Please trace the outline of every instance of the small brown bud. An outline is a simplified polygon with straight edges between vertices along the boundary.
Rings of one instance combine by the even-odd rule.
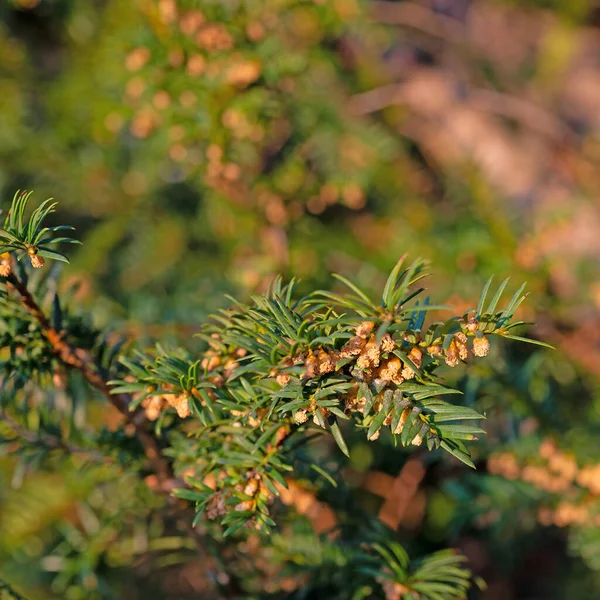
[[[163,397],[157,396],[152,396],[145,399],[142,403],[146,416],[150,421],[154,421],[158,419],[163,409],[166,402]]]
[[[372,333],[375,323],[371,321],[366,321],[361,323],[355,328],[355,332],[358,337],[365,339]]]
[[[401,374],[402,368],[402,364],[399,358],[395,357],[384,362],[381,366],[378,373],[379,378],[385,381],[390,381],[396,384],[402,383],[403,379]]]
[[[31,264],[35,269],[40,268],[44,266],[45,262],[44,258],[36,254],[30,254],[30,258]]]
[[[313,409],[313,423],[322,428],[326,428],[322,424],[323,421],[327,421],[328,417],[330,414],[329,410],[322,408],[316,406],[316,403]],[[322,419],[318,419],[318,414],[321,414]],[[320,413],[317,413],[318,410]],[[314,405],[314,400],[313,403]]]
[[[399,600],[409,593],[410,589],[403,585],[399,583],[385,579],[381,578],[377,580],[382,586],[386,600]]]
[[[408,365],[405,365],[401,373],[402,377],[406,380],[410,380],[414,378],[415,377],[415,373],[412,367]]]
[[[166,397],[168,404],[174,408],[180,418],[184,418],[188,417],[191,413],[188,402],[189,398],[187,392],[182,394],[174,395],[167,395]]]
[[[466,335],[462,332],[457,332],[454,336],[454,340],[458,353],[458,355],[461,360],[465,360],[468,358],[468,354],[467,339]]]
[[[405,423],[408,417],[411,412],[411,408],[406,408],[402,413],[398,424],[396,428],[393,433],[396,434],[400,434],[402,431]]]
[[[312,350],[309,350],[305,361],[305,376],[311,379],[317,377],[319,372],[319,366],[317,358]]]
[[[361,355],[357,360],[356,365],[361,369],[369,369],[370,365],[370,361],[368,359],[366,355]]]
[[[341,349],[340,354],[340,358],[350,358],[359,355],[365,345],[365,340],[359,336],[354,336],[356,337],[351,338],[347,344]]]
[[[420,446],[422,443],[422,437],[419,432],[413,439],[411,443],[412,445],[416,446]]]
[[[289,382],[291,378],[289,374],[285,373],[278,373],[276,377],[276,379],[277,383],[283,387],[285,387]]]
[[[257,415],[256,417],[249,413],[248,418],[248,424],[252,427],[258,427],[262,421],[262,415],[258,414]]]
[[[299,409],[294,415],[294,419],[296,423],[300,425],[306,422],[308,419],[307,411],[304,409]]]
[[[473,354],[478,357],[484,357],[488,355],[490,347],[490,343],[488,339],[484,336],[480,338],[475,337],[473,341]]]
[[[395,346],[396,346],[394,341],[389,334],[385,334],[382,339],[381,344],[381,351],[384,353],[388,353],[392,352],[395,348]]]
[[[370,364],[370,366],[377,367],[379,364],[381,352],[375,341],[375,336],[372,334],[369,340],[363,349],[363,353],[367,358]]]
[[[459,355],[457,346],[454,339],[450,344],[446,351],[445,361],[448,366],[453,367],[457,366],[459,363]]]
[[[324,374],[332,372],[335,370],[335,361],[333,357],[329,354],[321,347],[318,352],[319,370],[319,374]]]
[[[219,516],[225,515],[226,511],[225,501],[221,492],[216,492],[210,499],[207,505],[206,515],[208,519],[213,520]]]
[[[2,253],[0,256],[0,277],[8,277],[12,270],[12,261],[11,257],[9,253]]]
[[[378,429],[375,433],[368,438],[370,441],[374,441],[378,439],[380,437],[380,433],[381,429]]]
[[[419,368],[421,367],[423,354],[421,350],[416,346],[414,346],[410,351],[408,355],[408,358],[413,362],[415,366]]]
[[[259,486],[259,482],[257,479],[253,478],[248,482],[243,491],[245,495],[250,496],[254,496],[258,490]]]
[[[458,332],[454,334],[454,337],[457,343],[463,343],[463,344],[467,342],[467,338],[465,334],[462,332]]]
[[[443,350],[441,346],[439,345],[431,345],[427,347],[427,353],[431,356],[442,356],[443,354]]]
[[[274,440],[273,438],[273,443],[274,447],[279,446],[286,438],[290,433],[290,429],[288,424],[279,428],[276,433]]]
[[[473,318],[469,319],[467,323],[466,327],[469,332],[474,333],[478,328],[479,323],[477,319],[473,317]]]
[[[244,501],[235,505],[235,511],[242,512],[253,509],[252,508],[252,501]]]
[[[212,351],[206,351],[206,357],[202,359],[201,363],[201,367],[207,371],[211,371],[215,369],[221,365],[221,358]]]

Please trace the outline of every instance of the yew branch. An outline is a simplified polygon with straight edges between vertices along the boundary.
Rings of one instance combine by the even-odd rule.
[[[134,426],[136,435],[157,478],[161,490],[166,491],[171,490],[175,478],[171,465],[162,455],[160,445],[155,437],[148,431],[143,413],[138,410],[133,412],[129,410],[131,398],[126,394],[111,394],[111,390],[96,364],[85,350],[73,347],[65,340],[63,335],[52,326],[48,318],[22,281],[12,273],[7,279],[7,289],[18,294],[22,304],[37,322],[42,333],[47,339],[54,354],[66,367],[79,371],[90,385],[96,389]]]

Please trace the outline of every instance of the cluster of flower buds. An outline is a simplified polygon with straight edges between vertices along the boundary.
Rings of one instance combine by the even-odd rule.
[[[176,411],[178,415],[181,419],[188,417],[191,413],[189,406],[190,395],[186,392],[178,394],[167,394],[165,397],[167,402],[169,406],[173,407]]]
[[[290,382],[291,378],[289,374],[285,372],[280,371],[275,373],[274,374],[274,375],[278,384],[282,387],[284,387]]]
[[[543,507],[538,513],[538,521],[544,525],[555,525],[561,527],[575,524],[590,523],[600,524],[600,463],[579,467],[575,459],[571,454],[561,451],[553,440],[547,439],[540,444],[539,457],[530,457],[522,464],[512,452],[494,453],[488,460],[488,470],[492,473],[513,480],[519,479],[529,483],[539,489],[551,494],[559,494],[561,498],[578,498],[583,488],[589,492],[580,503],[570,500],[563,500],[555,508]]]
[[[361,372],[361,378],[365,381],[372,381],[382,388],[373,404],[373,409],[376,414],[383,409],[383,401],[384,389],[390,385],[399,385],[404,381],[413,379],[416,374],[416,370],[421,368],[424,355],[422,349],[412,340],[413,345],[406,349],[407,360],[402,360],[392,352],[399,347],[389,334],[383,335],[379,344],[373,331],[375,323],[366,321],[359,324],[355,330],[355,336],[349,340],[340,352],[340,358],[356,358],[355,365]],[[362,411],[367,401],[358,391],[357,385],[347,393],[345,409],[351,411]],[[393,433],[400,434],[408,417],[411,413],[412,407],[403,408]],[[394,420],[395,410],[391,410],[383,422],[382,426],[390,426]],[[411,442],[415,445],[420,445],[422,441],[422,434],[418,433]],[[380,436],[381,427],[370,436],[369,440],[375,440]]]
[[[533,485],[537,488],[550,493],[564,493],[570,490],[577,477],[578,469],[575,459],[571,456],[557,450],[544,461],[545,456],[520,464],[515,455],[509,452],[505,452],[493,454],[488,460],[488,471],[512,480],[519,479]],[[542,447],[542,452],[549,445],[545,443]]]
[[[345,399],[345,411],[350,412],[357,411],[362,412],[368,400],[360,393],[358,385],[354,385],[348,392]],[[402,433],[406,422],[411,412],[420,410],[405,402],[400,409],[399,417],[392,433],[398,435]],[[390,427],[394,423],[396,414],[396,408],[393,408],[387,415],[383,422],[381,427],[369,437],[370,441],[378,440],[382,427]],[[383,397],[386,391],[382,390],[373,401],[373,409],[374,413],[379,413],[384,407]],[[418,432],[412,440],[411,444],[417,446],[421,445],[423,438],[422,432]]]
[[[463,332],[456,332],[454,335],[452,340],[445,351],[445,361],[448,366],[454,367],[458,365],[460,360],[466,360],[468,356],[467,337]]]
[[[216,491],[211,497],[207,505],[206,512],[207,519],[214,520],[218,518],[227,514],[226,502],[226,496],[224,492],[220,491]]]
[[[239,366],[239,359],[244,357],[248,352],[242,348],[230,349],[220,344],[218,334],[211,334],[210,348],[204,353],[200,363],[201,368],[205,371],[206,375],[205,379],[214,385],[218,388],[222,387],[227,379],[232,376],[234,372]],[[212,399],[214,396],[214,390],[208,390],[207,393]],[[203,406],[205,401],[200,400]]]
[[[13,259],[10,253],[7,252],[0,254],[0,277],[7,277],[11,274],[13,266]],[[38,254],[38,248],[31,246],[27,248],[27,253],[30,259],[31,265],[36,269],[44,266],[45,262],[44,258]]]
[[[259,78],[262,72],[262,65],[255,58],[246,58],[241,52],[234,52],[235,40],[227,25],[219,22],[209,22],[203,12],[196,9],[180,10],[174,0],[162,0],[159,4],[159,18],[165,26],[178,28],[181,38],[174,35],[161,69],[160,64],[155,61],[151,74],[143,69],[152,62],[152,50],[147,46],[139,46],[131,50],[125,58],[125,68],[133,75],[125,87],[125,100],[135,110],[130,126],[131,133],[137,138],[146,138],[160,128],[167,131],[170,144],[168,154],[175,162],[184,163],[193,168],[204,162],[201,151],[185,141],[186,131],[179,125],[168,126],[172,120],[167,111],[179,108],[187,115],[198,101],[197,93],[193,91],[194,85],[184,86],[184,90],[176,97],[166,89],[154,90],[168,74],[177,71],[193,80],[203,77],[242,89],[247,87]],[[206,182],[215,188],[241,178],[241,167],[234,163],[221,164],[219,156],[218,165],[209,161]],[[105,118],[106,129],[115,134],[124,126],[125,118],[114,111]],[[249,25],[246,36],[249,41],[258,41],[264,33],[262,24]],[[137,186],[132,185],[127,176],[122,180],[125,191],[134,195]]]
[[[445,356],[446,363],[452,366],[467,358],[467,335],[462,332],[456,333],[444,354],[443,346],[434,344],[427,346],[417,334],[404,334],[402,341],[398,343],[386,332],[378,342],[374,329],[376,324],[372,321],[363,321],[356,326],[354,335],[339,351],[327,350],[322,347],[307,352],[296,357],[295,363],[304,366],[304,377],[308,379],[316,378],[338,370],[337,364],[341,361],[340,368],[355,375],[356,384],[345,393],[345,412],[362,411],[368,400],[359,391],[359,382],[372,382],[381,390],[373,402],[373,412],[378,414],[384,407],[383,397],[386,389],[392,389],[405,381],[413,379],[421,368],[426,356],[433,358]],[[315,424],[322,425],[329,415],[329,410],[318,407],[314,401],[310,405],[297,410],[294,415],[294,419],[297,424],[305,424],[311,416]],[[399,415],[394,414],[396,409],[389,411],[381,426],[390,426],[394,423],[394,434],[400,434],[413,408],[404,404]],[[424,431],[419,431],[412,440],[412,444],[418,446],[423,442]],[[290,379],[287,375],[277,380],[284,386]],[[370,440],[378,439],[381,428],[370,436]],[[425,430],[427,425],[423,423]]]
[[[433,358],[439,357],[443,357],[447,365],[451,367],[457,366],[461,360],[464,361],[468,358],[469,352],[467,334],[463,331],[459,331],[454,334],[452,339],[445,350],[440,343],[433,343],[426,348],[427,354]],[[472,343],[472,352],[475,357],[484,357],[488,355],[490,348],[490,343],[488,339],[485,335],[474,335]],[[475,319],[471,319],[467,325],[466,331],[474,334],[475,329],[469,329]]]
[[[158,419],[163,411],[169,407],[174,408],[180,418],[185,418],[191,415],[189,404],[191,396],[195,397],[201,405],[206,404],[196,388],[192,388],[191,391],[183,390],[172,385],[163,384],[158,391],[154,386],[148,386],[147,393],[152,394],[142,400],[141,405],[148,419],[154,421]],[[206,380],[219,387],[223,385],[226,379],[230,377],[239,366],[239,359],[246,355],[247,351],[241,348],[231,350],[220,344],[218,335],[213,333],[209,349],[204,354],[200,362],[201,366],[207,373]],[[249,414],[248,423],[258,425],[260,422],[260,414],[255,417]],[[214,397],[214,390],[208,390],[207,395]],[[134,381],[131,377],[125,381]],[[242,416],[248,413],[238,413]]]
[[[301,425],[307,422],[309,417],[308,414],[308,410],[306,409],[300,409],[296,411],[294,415],[294,419],[297,424]]]
[[[227,514],[227,501],[231,495],[231,490],[225,487],[222,490],[217,488],[223,487],[227,478],[227,474],[225,470],[216,472],[212,472],[203,477],[203,484],[214,491],[208,502],[206,510],[207,519],[214,520]],[[188,467],[181,475],[188,475],[192,477],[197,477],[197,469],[195,465],[194,467]]]
[[[235,510],[240,511],[252,510],[256,503],[257,498],[262,496],[266,499],[272,498],[272,494],[264,484],[261,475],[257,473],[250,473],[247,477],[247,481],[244,485],[238,484],[235,488],[242,493],[250,498],[241,502],[236,505]]]
[[[243,411],[233,410],[230,411],[231,415],[240,419],[234,423],[235,427],[242,427],[242,419],[251,427],[258,427],[262,423],[264,416],[268,413],[267,409],[262,409],[254,410],[248,409]],[[208,393],[210,394],[210,389]]]
[[[326,421],[330,414],[330,411],[325,408],[317,406],[316,402],[312,400],[308,408],[302,408],[296,411],[294,415],[294,419],[297,424],[301,425],[307,422],[310,414],[314,424],[320,426]],[[320,414],[321,418],[317,415],[317,410]]]
[[[161,394],[153,394],[157,391],[154,385],[147,388],[147,393],[152,394],[142,400],[141,405],[144,410],[146,417],[151,421],[156,421],[164,410],[170,407],[174,408],[180,418],[187,418],[191,413],[189,406],[189,401],[190,395],[187,391],[177,390],[174,386],[166,385],[161,389]]]
[[[414,378],[415,374],[414,367],[420,368],[423,356],[422,352],[415,344],[408,353],[409,362],[404,362],[391,353],[397,348],[396,343],[387,332],[378,343],[373,330],[375,324],[369,320],[359,324],[355,329],[355,336],[349,340],[339,353],[339,359],[355,359],[355,366],[362,370],[362,375],[365,380],[377,379],[388,382],[399,384],[406,380]]]
[[[156,421],[160,416],[162,412],[168,405],[165,398],[162,396],[149,396],[142,401],[141,405],[144,410],[146,417],[151,421]]]
[[[256,510],[259,501],[265,511],[265,505],[272,503],[274,498],[272,493],[264,483],[262,477],[259,473],[251,472],[247,475],[246,483],[236,485],[235,488],[238,492],[242,492],[248,498],[240,502],[235,506],[235,510],[240,512]],[[250,529],[259,529],[256,519],[253,517],[247,521],[245,526]]]
[[[407,420],[410,415],[416,408],[409,406],[401,410],[400,417],[397,424],[392,432],[395,435],[401,435]],[[369,441],[374,441],[378,439],[383,427],[390,427],[394,421],[395,409],[392,409],[383,421],[382,426],[369,437]],[[423,436],[430,427],[424,422],[422,428],[412,439],[410,442],[412,446],[420,446],[423,441]],[[374,405],[375,412],[379,412],[382,408],[381,395],[379,395]]]
[[[558,527],[566,527],[572,525],[581,525],[583,524],[596,526],[600,525],[600,504],[596,501],[585,504],[579,504],[567,501],[562,501],[555,507],[542,507],[538,512],[538,522],[544,526],[554,525]]]
[[[190,395],[186,392],[181,393],[166,393],[163,395],[155,395],[147,397],[142,401],[141,405],[144,409],[146,416],[150,421],[154,421],[158,419],[163,411],[168,407],[174,408],[180,418],[187,418],[191,413],[189,406],[189,401]]]
[[[312,379],[335,371],[338,357],[337,353],[331,351],[327,351],[321,347],[319,347],[316,352],[311,349],[307,353],[304,359],[305,372],[304,376],[308,379]]]
[[[209,374],[208,380],[214,383],[222,383],[222,378],[226,379],[230,377],[239,366],[239,359],[245,357],[247,352],[244,348],[228,349],[224,348],[219,342],[219,338],[218,334],[211,334],[210,347],[204,354],[200,364],[201,368]],[[213,377],[222,377],[216,382]]]

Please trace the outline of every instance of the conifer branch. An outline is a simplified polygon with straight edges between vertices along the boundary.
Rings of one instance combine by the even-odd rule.
[[[21,303],[36,320],[42,333],[48,341],[54,354],[66,367],[79,371],[88,383],[102,394],[135,428],[136,436],[140,442],[158,480],[160,491],[170,491],[174,480],[174,475],[169,462],[163,457],[159,443],[153,435],[146,429],[144,416],[142,411],[129,411],[130,397],[126,394],[111,394],[107,382],[102,376],[91,358],[85,351],[79,348],[73,348],[51,324],[48,318],[31,294],[24,283],[12,272],[6,280],[7,288],[19,295]]]
[[[200,555],[210,563],[210,555],[206,548],[207,540],[193,525],[186,505],[170,494],[177,480],[170,463],[162,454],[161,448],[155,436],[146,428],[147,420],[144,413],[139,407],[130,411],[131,396],[127,393],[111,394],[110,389],[100,370],[86,351],[80,348],[74,348],[64,339],[63,335],[52,326],[49,319],[22,281],[12,272],[6,279],[7,289],[17,294],[23,307],[32,315],[38,324],[43,335],[47,339],[54,354],[66,367],[80,372],[86,381],[103,395],[135,428],[135,432],[156,477],[157,484],[156,491],[168,495],[169,504],[182,518],[177,520],[194,542]],[[7,416],[3,414],[3,419],[9,422],[9,426],[26,441],[32,443],[41,443],[51,449],[61,449],[70,453],[82,453],[79,449],[72,448],[58,439],[40,438],[31,432],[25,431]],[[221,578],[227,582],[224,587],[227,593],[237,593],[241,588],[235,577],[223,571]],[[215,544],[215,551],[220,552],[219,544]]]

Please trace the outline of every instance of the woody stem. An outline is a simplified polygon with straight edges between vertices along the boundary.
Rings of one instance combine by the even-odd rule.
[[[43,335],[47,339],[54,354],[67,368],[79,371],[88,383],[97,390],[134,426],[136,435],[158,481],[158,489],[163,493],[169,494],[176,480],[172,466],[162,454],[157,438],[146,427],[147,421],[142,410],[129,411],[131,396],[127,394],[112,394],[107,381],[92,358],[84,349],[71,346],[65,339],[63,335],[52,326],[48,318],[22,281],[12,273],[6,279],[7,289],[19,295],[21,303],[37,322]],[[169,505],[182,514],[181,523],[196,544],[199,554],[210,564],[211,560],[219,560],[206,551],[208,540],[195,529],[186,511],[175,497],[169,495]],[[235,576],[228,574],[226,580],[227,597],[242,590]],[[213,541],[214,551],[219,553],[221,549],[219,544]]]
[[[158,441],[146,428],[142,412],[129,410],[131,398],[128,394],[112,394],[107,382],[100,373],[93,360],[83,349],[72,347],[52,325],[23,282],[12,273],[7,277],[7,288],[19,294],[21,303],[36,320],[43,335],[47,339],[54,354],[66,367],[79,371],[90,385],[96,389],[134,426],[136,435],[152,468],[158,479],[161,489],[167,489],[174,479],[173,471],[169,462],[163,457]]]

